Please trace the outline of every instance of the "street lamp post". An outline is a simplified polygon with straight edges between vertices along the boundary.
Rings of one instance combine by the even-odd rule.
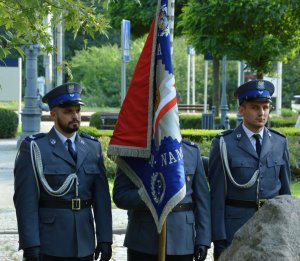
[[[40,104],[40,98],[38,93],[37,82],[37,59],[40,49],[40,44],[31,44],[25,47],[26,62],[25,64],[26,74],[26,84],[24,100],[25,104],[21,114],[22,124],[22,132],[17,143],[18,147],[23,139],[27,136],[40,132],[41,111]]]
[[[228,129],[229,129],[229,123],[227,114],[228,110],[227,98],[226,93],[226,73],[227,57],[225,56],[223,56],[222,63],[222,85],[221,104],[221,128]]]
[[[239,63],[238,61],[238,78],[237,87],[241,86],[240,85],[244,84],[244,69],[245,63],[244,61],[240,61]],[[243,118],[239,112],[237,108],[236,127],[237,126],[240,125],[240,124],[243,120]],[[237,107],[239,106],[239,103],[237,99]]]

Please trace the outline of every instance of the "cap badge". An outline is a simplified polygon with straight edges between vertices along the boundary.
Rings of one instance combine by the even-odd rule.
[[[258,81],[257,85],[257,89],[260,90],[264,90],[265,88],[264,81]]]
[[[68,86],[68,91],[69,93],[73,93],[75,90],[75,86],[73,84]]]
[[[70,93],[69,96],[71,97],[75,97],[73,96],[75,95]]]

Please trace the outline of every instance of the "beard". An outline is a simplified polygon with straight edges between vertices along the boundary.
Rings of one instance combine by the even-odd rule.
[[[63,123],[58,117],[57,122],[57,124],[60,129],[64,132],[70,134],[75,132],[78,131],[78,130],[80,126],[80,121],[72,121],[67,123]]]

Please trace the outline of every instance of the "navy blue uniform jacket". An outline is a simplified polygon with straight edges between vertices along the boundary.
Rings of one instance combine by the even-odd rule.
[[[194,203],[194,211],[171,212],[167,218],[167,227],[166,250],[167,255],[184,255],[193,254],[195,244],[201,244],[210,247],[211,241],[210,199],[208,184],[206,178],[201,158],[200,151],[196,145],[187,141],[183,141],[182,144],[186,182],[186,196],[180,203]],[[158,235],[155,223],[149,210],[146,210],[146,206],[138,194],[138,189],[125,174],[119,170],[116,175],[114,184],[113,195],[113,200],[119,208],[128,210],[128,224],[125,239],[124,246],[133,250],[149,254],[158,254]]]
[[[212,220],[212,241],[227,239],[227,244],[231,243],[234,233],[255,214],[257,208],[250,208],[231,206],[225,204],[225,199],[248,200],[255,201],[258,199],[269,199],[281,194],[290,194],[290,179],[289,156],[286,137],[272,130],[265,128],[264,133],[261,154],[259,158],[243,128],[241,123],[235,130],[227,131],[218,135],[213,139],[209,159],[209,181],[211,192]],[[247,183],[258,168],[260,173],[256,182],[251,188],[238,188],[226,176],[227,193],[225,189],[225,178],[220,153],[220,136],[223,136],[226,143],[227,149],[229,167],[233,177],[237,183],[242,184]]]
[[[64,146],[53,128],[50,132],[44,135],[40,134],[33,138],[38,145],[41,152],[44,175],[52,189],[56,190],[61,186],[69,174],[76,172],[78,177],[79,185],[79,197],[82,199],[93,199],[92,208],[84,208],[78,211],[74,211],[70,209],[44,208],[39,208],[39,202],[37,185],[33,171],[30,155],[30,139],[28,138],[21,143],[19,156],[16,159],[14,172],[15,178],[15,187],[14,200],[17,217],[20,249],[36,246],[40,246],[41,253],[54,256],[65,257],[83,257],[93,254],[95,249],[95,234],[97,242],[112,242],[112,228],[111,205],[107,179],[105,172],[101,147],[99,142],[86,135],[77,135],[75,140],[77,151],[77,163],[75,163],[71,156]],[[40,200],[70,200],[75,197],[75,184],[71,189],[67,194],[60,198],[54,197],[48,194],[40,183]],[[96,228],[95,232],[94,221]]]

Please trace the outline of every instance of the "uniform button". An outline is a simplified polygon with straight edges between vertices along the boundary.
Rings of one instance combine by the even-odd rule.
[[[263,176],[260,176],[261,179],[263,179]]]
[[[259,166],[262,167],[263,166],[260,162]]]
[[[260,191],[263,191],[265,189],[261,188],[260,187]]]

